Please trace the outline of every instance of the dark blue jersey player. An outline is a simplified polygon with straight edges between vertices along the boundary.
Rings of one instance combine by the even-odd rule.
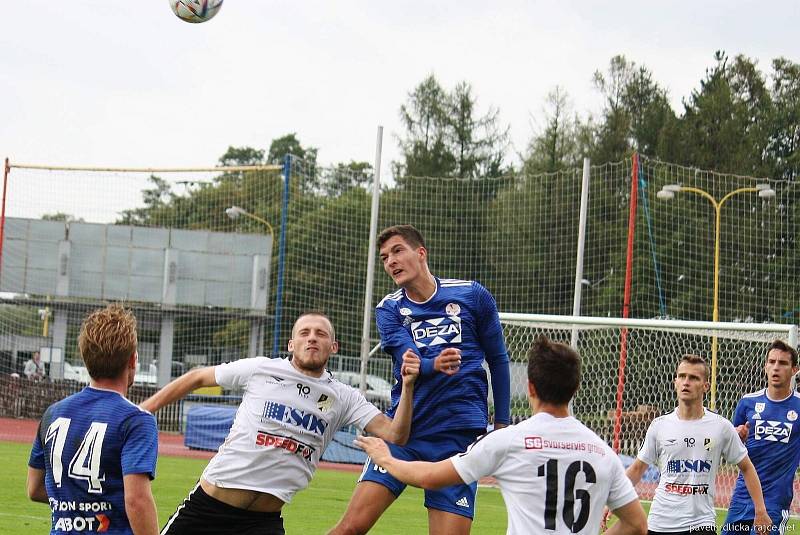
[[[29,498],[49,504],[52,512],[51,534],[92,533],[154,535],[158,532],[156,509],[149,482],[155,476],[158,436],[155,417],[124,398],[133,381],[137,360],[137,340],[136,321],[133,314],[121,307],[113,305],[89,315],[82,326],[78,341],[81,354],[91,378],[90,386],[50,406],[43,414],[30,456],[27,486]]]
[[[736,408],[732,422],[740,433],[760,479],[767,511],[773,523],[773,533],[785,533],[789,515],[789,510],[793,497],[793,482],[800,460],[800,395],[792,389],[791,377],[798,372],[798,356],[795,349],[779,340],[770,344],[765,362],[766,388],[743,396]],[[753,505],[739,475],[722,532],[732,534],[749,533],[754,515]]]
[[[404,460],[440,461],[463,451],[479,436],[485,433],[488,420],[488,384],[484,361],[488,364],[494,399],[494,424],[497,429],[509,424],[510,408],[509,363],[494,297],[478,282],[433,277],[427,265],[427,252],[422,235],[411,225],[398,225],[385,230],[377,237],[380,255],[385,271],[400,288],[382,299],[376,309],[376,321],[383,349],[393,356],[394,376],[398,378],[404,352],[414,352],[421,358],[420,376],[416,383],[411,437],[405,446],[390,445],[393,456]],[[403,492],[405,485],[377,465],[368,460],[344,517],[331,534],[366,533],[390,504]],[[428,509],[429,532],[458,535],[469,533],[474,512],[476,486],[473,482],[425,492],[425,505]],[[395,407],[401,391],[396,385],[392,396]]]

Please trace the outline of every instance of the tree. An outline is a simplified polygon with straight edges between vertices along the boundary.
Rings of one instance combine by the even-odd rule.
[[[505,172],[503,161],[508,142],[508,128],[500,126],[498,109],[490,108],[485,115],[476,115],[477,102],[468,83],[462,81],[450,92],[443,89],[433,75],[429,75],[409,95],[407,103],[401,106],[400,115],[406,131],[405,136],[398,139],[403,160],[394,164],[396,176],[428,176],[474,178],[481,176],[499,176]]]
[[[557,86],[547,95],[543,113],[545,120],[545,126],[531,138],[523,164],[523,171],[527,174],[547,172],[554,172],[567,167],[579,165],[579,161],[582,156],[578,151],[579,145],[578,137],[580,125],[579,119],[572,113],[567,94],[561,87]]]
[[[226,152],[219,160],[220,165],[225,166],[251,166],[262,165],[264,162],[264,150],[255,149],[251,147],[237,147],[229,146]]]
[[[268,153],[268,162],[281,164],[285,155],[290,154],[300,159],[304,160],[309,164],[316,164],[318,149],[313,147],[303,147],[297,137],[297,133],[290,133],[281,137],[273,139],[270,145]]]
[[[299,186],[302,192],[309,193],[318,191],[320,187],[316,173],[318,149],[313,147],[303,147],[297,137],[296,133],[290,133],[279,138],[273,139],[270,145],[268,153],[268,161],[273,163],[282,164],[284,158],[287,154],[294,156],[293,167],[299,166],[301,169],[294,169],[292,175],[297,178]]]
[[[622,95],[622,104],[629,117],[629,135],[632,147],[641,153],[657,155],[657,150],[662,131],[668,122],[674,119],[675,115],[669,103],[666,90],[653,80],[652,73],[646,68],[642,66],[631,72]]]
[[[367,187],[372,180],[373,176],[373,172],[372,165],[367,162],[361,162],[351,161],[348,163],[337,163],[321,180],[323,193],[327,196],[332,197],[336,197],[341,195],[356,187]]]
[[[447,136],[455,164],[454,175],[462,178],[497,177],[504,173],[503,164],[504,155],[508,142],[508,126],[504,130],[499,123],[499,110],[490,107],[486,114],[479,117],[475,117],[477,102],[472,93],[471,86],[465,82],[458,83],[448,99]]]
[[[151,175],[148,179],[152,184],[152,188],[142,190],[142,194],[144,207],[123,210],[117,224],[138,225],[156,225],[169,226],[170,222],[167,215],[171,210],[171,203],[176,199],[176,195],[172,192],[169,183],[165,180],[155,175]]]
[[[724,172],[762,176],[768,172],[763,156],[768,145],[767,125],[771,112],[771,102],[763,77],[753,61],[741,55],[737,56],[731,64],[725,52],[717,51],[715,55],[716,65],[707,71],[705,79],[701,81],[699,90],[694,91],[685,106],[685,112],[680,122],[678,133],[681,140],[680,152],[674,155],[680,158],[681,163]]]
[[[630,118],[624,106],[623,100],[626,86],[633,72],[634,64],[628,62],[624,56],[618,55],[611,59],[608,73],[604,74],[599,70],[594,73],[593,80],[595,86],[604,98],[603,122],[599,125],[598,140],[592,159],[598,162],[618,161],[624,158],[631,149],[631,145],[629,141]]]
[[[662,131],[674,115],[668,101],[666,91],[655,82],[651,73],[645,66],[638,66],[620,54],[611,59],[607,73],[596,71],[593,78],[595,86],[604,98],[603,121],[598,127],[597,138],[592,155],[593,160],[599,162],[619,161],[635,150],[656,155]]]
[[[768,160],[773,170],[771,174],[774,178],[794,180],[800,175],[800,64],[792,62],[784,58],[777,58],[772,62],[773,70],[771,96],[773,105],[769,128],[769,138],[766,150]]]
[[[432,74],[431,74],[410,93],[406,104],[401,105],[400,116],[406,130],[405,138],[400,138],[399,143],[403,156],[403,161],[396,164],[396,175],[425,176],[450,176],[455,168],[454,156],[447,150],[447,94]]]

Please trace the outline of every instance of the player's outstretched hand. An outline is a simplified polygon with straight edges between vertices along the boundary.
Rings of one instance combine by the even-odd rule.
[[[381,466],[392,457],[387,445],[382,438],[359,436],[354,440],[354,444],[364,450],[374,463]]]
[[[401,373],[403,384],[406,385],[413,384],[419,375],[420,371],[420,359],[418,355],[408,348],[403,355],[403,362],[401,366]]]
[[[745,442],[749,433],[750,426],[749,421],[744,424],[740,425],[736,427],[736,430],[742,442]]]
[[[756,511],[753,526],[756,534],[766,534],[771,532],[772,522],[766,510],[761,511]]]
[[[434,359],[434,369],[439,372],[449,375],[454,375],[460,369],[461,363],[461,353],[459,349],[455,348],[446,348]]]

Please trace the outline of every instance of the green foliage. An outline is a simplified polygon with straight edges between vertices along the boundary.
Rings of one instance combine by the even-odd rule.
[[[591,176],[583,314],[619,316],[622,312],[630,190],[630,154],[635,151],[690,166],[793,180],[800,166],[800,65],[783,58],[774,59],[769,79],[745,56],[730,58],[718,51],[714,63],[685,102],[681,116],[672,111],[666,92],[650,70],[620,55],[612,57],[606,70],[594,72],[594,85],[604,100],[600,115],[582,117],[572,109],[566,90],[558,87],[548,95],[541,120],[517,171],[505,165],[508,137],[495,106],[481,115],[472,87],[465,81],[445,89],[432,73],[414,87],[400,108],[403,129],[393,183],[382,192],[379,226],[413,222],[429,239],[431,265],[437,275],[481,280],[494,292],[501,309],[559,313],[571,313],[581,160],[588,155],[598,165]],[[294,315],[310,307],[333,311],[346,353],[355,354],[359,345],[372,170],[369,162],[341,162],[325,168],[317,166],[317,148],[305,147],[294,132],[274,139],[267,150],[230,146],[219,162],[230,166],[282,161],[284,154],[293,154],[287,220],[287,256],[282,333],[287,333]],[[653,201],[660,186],[675,181],[674,169],[651,159],[643,170],[639,202],[650,199],[649,220],[640,205],[636,221],[632,314],[643,318],[661,315],[702,320],[711,318],[712,211],[703,198],[690,197],[668,204]],[[790,200],[778,212],[761,209],[745,213],[745,199],[734,199],[727,208],[743,214],[735,221],[723,220],[723,277],[729,293],[721,304],[722,319],[781,320],[784,312],[797,310],[795,286],[777,282],[798,271],[798,242],[784,220],[798,218]],[[179,193],[164,178],[152,175],[141,206],[122,213],[119,223],[193,229],[265,233],[264,225],[249,218],[227,219],[224,210],[234,204],[269,222],[276,234],[280,226],[283,179],[278,172],[226,172]],[[192,342],[201,347],[245,346],[246,321],[225,319],[212,324],[211,334]],[[742,182],[701,173],[684,179],[686,183],[703,186],[718,198]],[[740,244],[739,228],[762,228],[771,239]],[[393,287],[379,269],[375,289],[376,301]],[[273,254],[270,313],[275,300],[278,254]]]
[[[607,72],[595,71],[594,76],[594,85],[604,98],[603,121],[597,125],[596,142],[590,153],[593,160],[599,162],[619,161],[629,155],[633,149],[649,154],[658,146],[661,130],[674,115],[667,100],[666,91],[654,81],[652,73],[645,67],[628,60],[622,55],[612,57]]]
[[[491,108],[482,116],[476,114],[477,102],[468,83],[462,81],[451,91],[444,90],[433,75],[429,75],[409,94],[407,103],[401,106],[400,115],[406,132],[399,142],[403,158],[394,164],[395,174],[398,180],[403,176],[427,176],[471,178],[501,176],[506,170],[503,165],[508,138],[508,128],[500,125],[498,109]]]
[[[298,138],[296,133],[291,133],[272,140],[269,149],[267,158],[269,162],[282,164],[285,155],[290,154],[309,163],[316,163],[318,149],[311,147],[303,147]]]
[[[567,93],[561,88],[557,86],[547,97],[543,112],[545,123],[544,127],[534,135],[529,144],[527,154],[524,160],[522,169],[524,174],[551,173],[569,167],[577,167],[586,153],[579,140],[580,130],[582,126],[580,120],[576,115],[572,115]]]
[[[219,160],[220,166],[252,166],[264,164],[264,150],[255,149],[250,147],[237,147],[229,146],[225,154]]]
[[[771,177],[795,180],[800,172],[800,65],[783,58],[776,58],[772,64],[773,69],[772,86],[772,113],[770,119],[769,131],[770,135],[767,145],[767,158],[772,166]]]
[[[763,77],[751,60],[743,56],[737,56],[731,64],[724,52],[718,51],[715,55],[716,65],[708,70],[698,90],[694,90],[686,105],[681,130],[683,160],[679,162],[719,171],[762,176],[769,170],[763,165],[763,156],[767,143],[767,129],[771,105]]]

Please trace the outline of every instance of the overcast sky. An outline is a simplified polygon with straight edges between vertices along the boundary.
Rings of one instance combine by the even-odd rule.
[[[680,112],[681,102],[698,84],[717,49],[749,55],[767,72],[772,59],[781,55],[800,62],[798,27],[800,4],[797,0],[761,1],[578,2],[441,0],[370,1],[324,0],[226,0],[216,18],[204,24],[187,24],[173,15],[166,0],[121,1],[117,0],[5,0],[0,15],[0,155],[19,163],[168,167],[213,165],[229,145],[267,149],[273,138],[295,131],[303,144],[318,147],[321,163],[374,159],[376,127],[384,125],[384,170],[397,155],[398,109],[414,86],[431,72],[448,88],[463,80],[471,83],[481,112],[491,105],[499,108],[502,123],[510,125],[514,152],[523,151],[533,132],[532,116],[540,116],[544,98],[557,84],[566,89],[577,112],[598,111],[600,101],[590,82],[593,71],[605,68],[616,53],[652,69],[656,79],[668,89],[673,106]]]

